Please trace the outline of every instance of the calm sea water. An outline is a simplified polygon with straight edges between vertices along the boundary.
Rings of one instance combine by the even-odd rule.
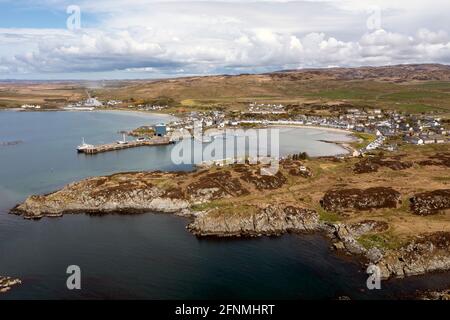
[[[61,218],[30,221],[8,214],[8,210],[29,195],[50,192],[72,181],[90,176],[137,170],[191,170],[189,165],[175,166],[170,159],[172,146],[131,149],[88,157],[75,153],[74,148],[84,136],[89,143],[105,143],[121,138],[116,132],[170,120],[166,116],[113,112],[48,112],[30,113],[3,111],[0,115],[0,141],[23,140],[22,144],[0,147],[0,274],[21,278],[24,283],[0,299],[116,298],[185,299],[241,298],[312,299],[335,298],[343,294],[355,298],[388,298],[412,293],[417,289],[445,287],[450,284],[449,274],[439,274],[383,283],[383,290],[370,292],[365,289],[366,276],[357,262],[349,258],[338,257],[329,248],[329,243],[319,235],[288,235],[280,237],[243,240],[225,240],[197,239],[185,230],[188,220],[170,215],[152,213],[127,216],[114,215],[99,217],[84,215],[68,215]],[[304,151],[312,155],[336,154],[344,151],[336,145],[323,143],[317,140],[344,140],[349,138],[343,134],[307,129],[281,129],[281,154]],[[67,265],[78,264],[82,271],[82,291],[68,291],[65,286]]]

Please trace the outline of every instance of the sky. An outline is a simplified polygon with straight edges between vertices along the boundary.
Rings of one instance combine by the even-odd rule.
[[[376,0],[372,1],[350,0],[316,0],[294,1],[270,0],[219,0],[200,1],[178,0],[93,0],[0,0],[0,79],[150,79],[196,75],[258,73],[288,69],[336,67],[373,66],[412,63],[437,63],[450,64],[450,24],[448,17],[450,1],[446,0]]]

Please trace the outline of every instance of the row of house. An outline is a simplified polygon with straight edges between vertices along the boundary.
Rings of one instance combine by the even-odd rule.
[[[227,119],[225,114],[220,111],[198,112],[192,112],[182,119],[171,124],[175,128],[184,128],[189,130],[193,129],[192,123],[199,123],[204,128],[208,128],[213,127],[222,128],[226,126],[238,126],[242,124],[319,126],[329,128],[335,128],[367,133],[376,135],[377,139],[367,146],[362,152],[368,151],[380,148],[388,150],[394,149],[396,147],[385,144],[387,137],[404,137],[404,142],[418,144],[441,143],[448,143],[448,131],[441,123],[441,118],[430,116],[413,115],[403,114],[392,110],[370,109],[369,110],[354,108],[345,109],[336,116],[304,115],[290,115],[284,116],[279,120],[261,117],[260,114],[265,112],[266,104],[254,104],[249,105],[249,110],[240,112],[240,116],[233,112],[231,119]],[[250,110],[256,113],[254,117],[248,115]],[[282,105],[277,105],[278,111],[281,110]]]
[[[446,143],[450,142],[448,137],[447,137],[440,135],[432,135],[428,136],[424,135],[426,136],[405,136],[404,139],[407,143],[409,143],[417,145],[431,144],[438,143]]]
[[[23,109],[41,109],[41,106],[39,105],[33,105],[25,104],[20,107]]]

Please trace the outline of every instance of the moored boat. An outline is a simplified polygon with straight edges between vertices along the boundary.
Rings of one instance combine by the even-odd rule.
[[[83,152],[87,149],[93,148],[94,146],[90,144],[85,143],[85,141],[83,137],[82,139],[82,144],[78,146],[77,145],[77,150],[79,153]]]

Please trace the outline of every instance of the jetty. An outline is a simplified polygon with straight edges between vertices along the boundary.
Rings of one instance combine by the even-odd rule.
[[[142,140],[131,141],[118,143],[119,142],[99,145],[91,145],[79,151],[80,152],[90,155],[107,152],[139,147],[146,146],[152,146],[167,145],[173,143],[169,137],[153,137],[153,138]]]

